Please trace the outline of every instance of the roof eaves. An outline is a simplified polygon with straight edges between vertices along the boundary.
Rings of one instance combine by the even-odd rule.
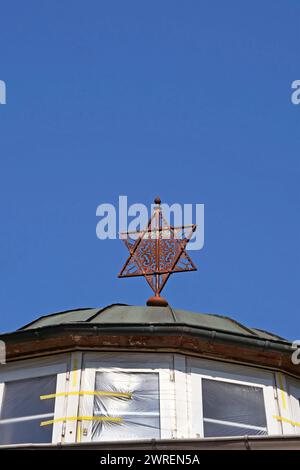
[[[190,325],[186,323],[162,323],[158,324],[152,323],[137,323],[125,324],[108,323],[96,324],[84,322],[76,322],[39,327],[34,329],[20,330],[13,332],[0,335],[1,339],[16,339],[21,336],[31,338],[45,335],[48,336],[53,331],[58,332],[62,331],[69,332],[75,331],[76,333],[91,330],[95,332],[106,334],[125,334],[130,333],[131,335],[143,333],[155,334],[155,332],[168,335],[174,334],[176,332],[182,334],[186,333],[198,335],[203,335],[206,337],[217,336],[228,341],[232,338],[233,341],[250,345],[269,348],[272,344],[276,345],[277,350],[281,345],[284,350],[292,349],[292,343],[285,340],[270,339],[239,332],[234,332],[226,330],[195,325]]]

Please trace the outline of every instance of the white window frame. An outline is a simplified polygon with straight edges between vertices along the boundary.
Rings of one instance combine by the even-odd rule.
[[[50,365],[38,366],[19,363],[13,364],[12,366],[8,365],[0,370],[0,410],[2,405],[2,401],[4,397],[5,383],[26,379],[31,379],[52,375],[57,375],[56,393],[66,392],[66,372],[67,366],[66,361],[63,362]],[[65,396],[60,396],[55,398],[54,415],[51,419],[55,420],[64,416],[65,400]],[[60,443],[62,438],[63,421],[53,422],[52,440],[51,443]],[[45,420],[41,416],[41,421]]]
[[[158,357],[154,358],[149,362],[149,354],[144,357],[141,355],[133,357],[124,353],[121,361],[119,355],[114,358],[111,353],[108,357],[98,355],[97,359],[87,357],[84,363],[84,367],[82,374],[81,390],[94,392],[96,372],[113,372],[111,371],[142,373],[157,373],[159,377],[159,395],[160,411],[159,415],[160,421],[160,438],[165,439],[172,438],[173,420],[175,417],[174,402],[173,398],[174,394],[174,385],[171,381],[171,374],[170,363],[167,361],[158,361]],[[80,399],[79,415],[84,416],[93,416],[94,395],[83,395]],[[90,442],[90,426],[93,424],[89,421],[81,421],[78,431],[81,435],[77,437],[77,442]]]
[[[268,435],[275,435],[281,434],[281,426],[273,416],[278,415],[278,410],[274,388],[275,387],[273,374],[267,371],[260,371],[260,370],[227,363],[217,363],[213,361],[205,360],[202,361],[192,360],[189,363],[189,372],[190,378],[189,395],[190,399],[189,404],[189,413],[192,418],[191,433],[191,437],[204,438],[203,406],[202,385],[202,378],[206,379],[246,386],[253,386],[261,388],[263,392]]]
[[[295,379],[289,378],[288,381],[288,387],[290,399],[291,409],[291,421],[295,422],[300,425],[300,382]],[[300,428],[299,426],[292,425],[291,424],[292,428],[291,432],[293,432],[298,435],[300,435]]]

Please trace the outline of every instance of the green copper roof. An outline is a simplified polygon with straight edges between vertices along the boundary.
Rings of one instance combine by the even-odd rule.
[[[119,304],[114,304],[103,308],[90,308],[71,310],[59,313],[43,316],[20,329],[23,330],[29,330],[57,325],[85,323],[99,325],[103,324],[120,325],[156,325],[181,324],[199,327],[236,334],[243,334],[252,336],[258,338],[277,340],[282,340],[283,338],[273,334],[253,328],[249,328],[228,317],[214,314],[195,313],[184,310],[175,309],[170,307],[159,307],[131,306]]]

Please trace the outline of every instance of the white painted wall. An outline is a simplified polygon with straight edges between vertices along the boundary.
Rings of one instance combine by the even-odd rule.
[[[161,438],[203,438],[202,401],[201,380],[207,379],[259,387],[262,389],[265,403],[268,435],[300,434],[300,381],[282,373],[258,368],[196,357],[191,357],[178,354],[126,352],[76,352],[51,356],[45,358],[14,362],[0,367],[0,410],[4,394],[5,382],[31,377],[38,377],[50,374],[58,374],[52,442],[81,442],[89,440],[90,422],[75,420],[79,416],[93,416],[93,395],[81,395],[82,390],[93,392],[96,371],[115,371],[154,372],[159,374],[160,416]]]

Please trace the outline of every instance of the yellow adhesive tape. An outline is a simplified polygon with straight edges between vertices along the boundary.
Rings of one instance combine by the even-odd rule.
[[[299,427],[300,427],[300,423],[295,421],[290,420],[290,419],[274,415],[273,418],[278,420],[279,421],[285,422],[294,426]]]
[[[285,409],[287,408],[285,392],[283,382],[282,374],[279,371],[278,376],[280,389],[282,402],[283,408]]]
[[[53,424],[58,422],[71,421],[96,421],[117,422],[123,422],[123,418],[117,417],[97,416],[71,416],[73,417],[69,417],[59,418],[47,421],[40,422],[40,426],[45,426]]]
[[[113,392],[103,391],[72,391],[70,392],[63,392],[52,394],[45,395],[41,395],[40,398],[42,400],[50,399],[64,396],[81,395],[79,396],[86,395],[106,396],[117,397],[127,398],[131,399],[132,397],[132,393]]]

